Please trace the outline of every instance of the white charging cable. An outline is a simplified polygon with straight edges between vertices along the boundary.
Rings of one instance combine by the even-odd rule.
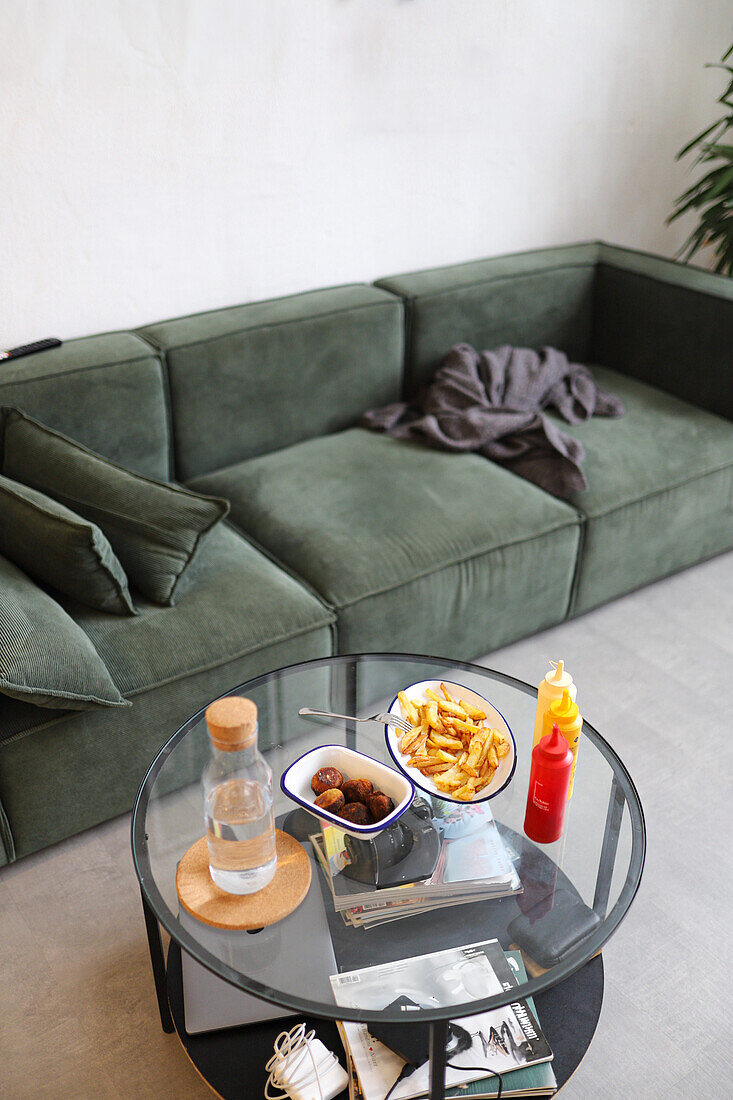
[[[347,1086],[349,1077],[334,1054],[316,1037],[314,1030],[306,1031],[306,1024],[302,1023],[292,1028],[289,1032],[283,1031],[277,1037],[274,1044],[274,1053],[264,1067],[269,1073],[264,1092],[266,1100],[331,1100]],[[279,1092],[273,1091],[274,1087],[286,1090]]]

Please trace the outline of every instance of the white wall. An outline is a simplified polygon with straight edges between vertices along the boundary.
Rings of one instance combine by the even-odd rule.
[[[731,35],[729,0],[273,0],[0,0],[0,347],[52,334],[69,337],[267,296],[538,246],[598,237],[672,256],[685,233],[664,223],[674,198],[686,184],[686,168],[672,160],[681,143],[713,118],[721,77],[702,66],[721,57]]]

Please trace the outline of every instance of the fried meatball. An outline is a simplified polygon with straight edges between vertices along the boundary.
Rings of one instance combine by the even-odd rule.
[[[393,800],[388,796],[382,792],[376,791],[368,798],[367,805],[375,822],[381,821],[391,813],[395,809]]]
[[[368,779],[348,779],[343,782],[342,789],[346,802],[351,803],[358,802],[366,805],[369,797],[373,791],[373,784]]]
[[[339,814],[345,805],[345,799],[341,790],[335,788],[331,788],[320,794],[315,800],[315,806],[335,814]]]
[[[339,812],[339,816],[343,819],[353,824],[362,825],[368,825],[373,823],[373,818],[367,807],[361,801],[345,804]]]
[[[326,767],[318,770],[311,780],[311,788],[316,795],[320,795],[329,790],[334,789],[340,789],[343,783],[343,776],[335,767]]]

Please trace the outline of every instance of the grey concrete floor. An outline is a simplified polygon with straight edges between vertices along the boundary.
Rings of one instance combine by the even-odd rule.
[[[588,1053],[561,1095],[564,1100],[691,1097],[713,1100],[733,1095],[731,1047],[724,1020],[732,1015],[730,907],[733,899],[731,837],[733,614],[733,555],[725,555],[584,616],[492,654],[483,663],[536,684],[549,658],[563,656],[578,682],[585,716],[602,731],[628,766],[640,792],[648,825],[648,855],[642,887],[624,923],[604,949],[606,988],[600,1024]],[[110,1098],[204,1100],[212,1094],[188,1062],[176,1039],[160,1032],[138,892],[129,852],[129,819],[127,815],[0,872],[0,926],[2,970],[0,985],[0,1096],[13,1100],[106,1100]]]

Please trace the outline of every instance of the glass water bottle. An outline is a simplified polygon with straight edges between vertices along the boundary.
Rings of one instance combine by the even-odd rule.
[[[277,861],[273,809],[272,772],[257,748],[257,707],[250,699],[230,696],[215,701],[206,709],[205,716],[212,747],[212,756],[202,775],[205,823],[211,876],[216,885],[230,894],[249,894],[262,890],[274,877]]]

